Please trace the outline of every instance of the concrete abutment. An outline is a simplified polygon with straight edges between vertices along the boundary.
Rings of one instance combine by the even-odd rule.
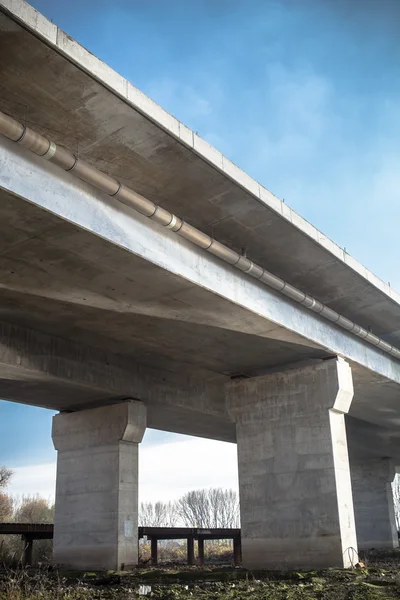
[[[138,558],[138,446],[142,439],[146,428],[146,406],[138,401],[127,401],[118,404],[70,413],[60,413],[53,418],[53,443],[58,452],[57,467],[56,504],[54,530],[54,562],[75,569],[118,569],[137,564]]]
[[[249,568],[305,568],[344,567],[351,566],[357,546],[347,442],[344,415],[348,412],[353,396],[353,386],[350,366],[340,358],[325,361],[315,365],[245,380],[231,382],[227,387],[227,400],[229,409],[236,422],[238,451],[243,565]]]

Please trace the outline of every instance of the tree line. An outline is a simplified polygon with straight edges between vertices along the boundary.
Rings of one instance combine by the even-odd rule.
[[[0,522],[38,523],[52,523],[54,519],[54,505],[38,495],[25,495],[21,497],[14,497],[6,493],[5,490],[12,476],[12,471],[4,467],[0,467]]]
[[[240,526],[239,505],[238,494],[233,490],[225,490],[221,488],[213,488],[192,491],[188,492],[175,501],[165,502],[141,502],[139,512],[139,526],[170,527],[180,526],[206,528],[236,528]]]
[[[54,523],[54,505],[38,495],[31,495],[19,497],[14,497],[6,493],[6,489],[12,477],[12,471],[6,468],[0,466],[0,522],[31,523]],[[0,563],[5,563],[9,565],[18,564],[21,560],[23,552],[23,542],[19,536],[0,536]],[[52,544],[51,540],[36,540],[34,546],[34,563],[42,562],[45,563],[50,562],[52,551]]]

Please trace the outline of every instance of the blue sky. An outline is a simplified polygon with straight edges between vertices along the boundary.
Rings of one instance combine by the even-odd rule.
[[[33,0],[33,6],[207,140],[382,278],[400,290],[398,262],[400,251],[400,53],[398,34],[400,28],[400,2],[396,0],[143,0],[71,0],[67,3],[50,0]],[[3,403],[0,407],[0,461],[20,467],[54,461],[50,437],[50,416],[49,412]],[[145,440],[149,448],[160,442],[174,445],[173,436],[150,433]]]

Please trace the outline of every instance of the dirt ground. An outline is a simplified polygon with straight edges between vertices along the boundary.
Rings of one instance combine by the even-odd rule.
[[[363,558],[366,565],[349,570],[333,569],[320,571],[294,572],[249,571],[229,566],[189,567],[174,567],[139,569],[130,572],[88,573],[59,572],[55,570],[14,571],[4,568],[0,573],[0,600],[92,600],[150,598],[154,600],[181,600],[198,598],[204,600],[370,600],[387,600],[400,597],[400,551],[384,553],[371,552]]]

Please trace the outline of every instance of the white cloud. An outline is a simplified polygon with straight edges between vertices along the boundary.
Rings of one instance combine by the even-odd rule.
[[[139,480],[139,489],[140,501],[149,501],[174,499],[189,490],[212,487],[234,488],[238,487],[236,445],[198,438],[176,436],[174,441],[149,446],[143,445],[140,449]],[[13,495],[38,494],[53,501],[55,492],[56,464],[50,463],[24,467],[14,468],[14,476],[8,491]]]
[[[150,446],[141,449],[140,458],[139,492],[141,501],[163,499],[167,500],[175,498],[189,490],[212,487],[238,488],[237,461],[237,453],[236,444],[227,443],[197,438],[186,438],[185,441],[176,441],[158,446]]]
[[[17,467],[12,469],[14,473],[11,483],[7,490],[12,496],[33,495],[38,494],[47,499],[54,500],[55,490],[56,466],[56,462],[51,463],[41,464],[21,467]]]
[[[147,89],[148,94],[163,106],[168,107],[171,111],[173,106],[178,105],[180,118],[184,120],[199,117],[205,117],[210,115],[213,109],[210,99],[211,95],[202,93],[200,89],[196,89],[188,84],[182,85],[173,79],[167,77],[148,84]]]

